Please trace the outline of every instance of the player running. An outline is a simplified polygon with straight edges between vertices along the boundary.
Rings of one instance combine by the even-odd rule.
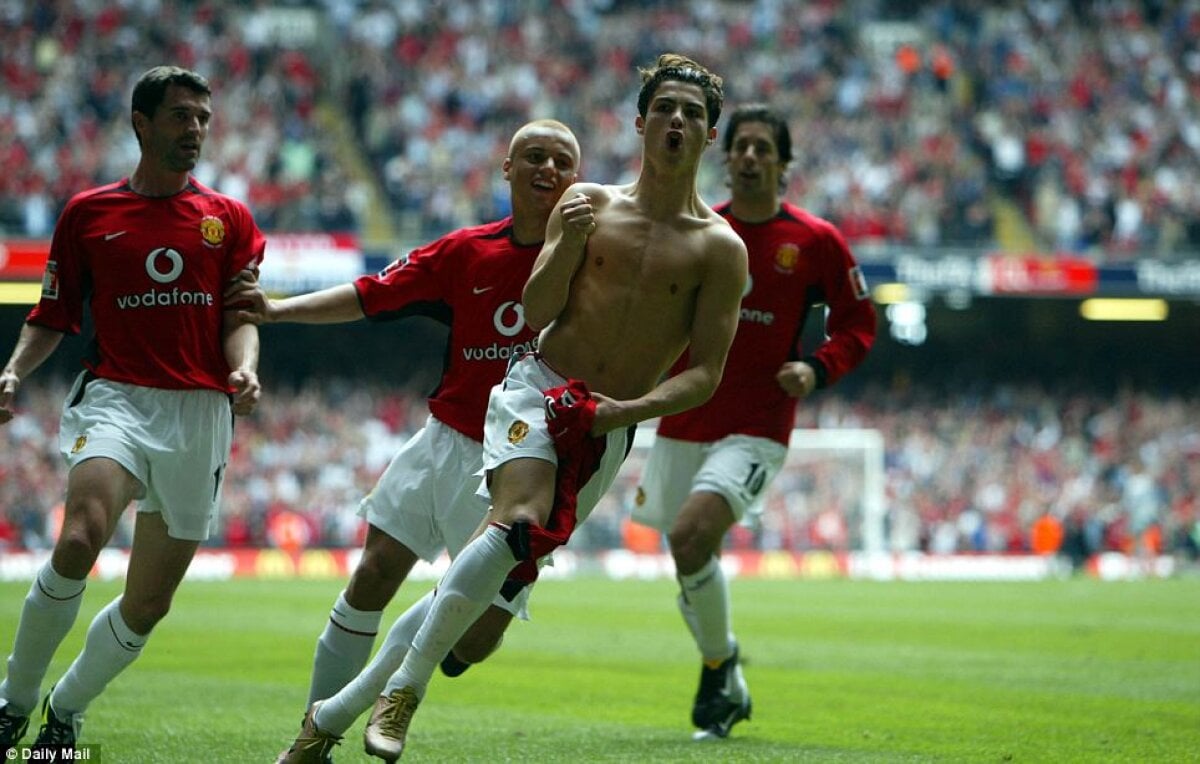
[[[513,136],[501,169],[510,186],[513,214],[499,221],[455,231],[406,255],[379,274],[310,294],[269,301],[257,284],[249,283],[230,297],[252,303],[240,316],[252,322],[341,323],[365,318],[381,322],[421,314],[448,324],[450,332],[446,369],[429,402],[430,414],[423,428],[402,447],[358,509],[369,523],[363,554],[344,591],[338,597],[317,643],[303,728],[291,747],[279,756],[279,762],[326,761],[331,749],[359,715],[369,708],[407,652],[412,636],[428,611],[432,593],[417,602],[394,623],[374,660],[364,672],[384,610],[419,558],[433,562],[444,548],[456,557],[486,515],[487,503],[475,494],[482,458],[484,419],[490,387],[502,378],[510,359],[536,349],[537,336],[525,320],[520,294],[541,248],[550,212],[579,172],[580,150],[573,132],[559,121],[537,120],[522,126]],[[529,589],[515,583],[441,659],[443,672],[453,677],[491,654],[514,615],[525,618]]]
[[[666,533],[680,583],[679,608],[704,661],[691,715],[698,740],[726,737],[733,725],[751,715],[751,698],[739,664],[737,642],[732,631],[730,593],[718,557],[724,535],[735,522],[759,515],[763,493],[784,463],[798,399],[833,384],[864,360],[876,336],[876,315],[859,268],[844,239],[833,225],[782,200],[787,164],[792,159],[790,133],[784,118],[765,104],[742,106],[732,112],[723,142],[733,199],[715,207],[741,237],[748,248],[750,278],[742,304],[740,321],[720,386],[705,405],[661,419],[644,471],[633,518]],[[825,304],[827,340],[806,356],[798,342],[812,307]],[[687,368],[686,356],[676,367]]]
[[[76,620],[87,576],[129,502],[140,499],[123,595],[105,606],[90,624],[83,649],[42,704],[43,721],[34,745],[73,748],[85,710],[107,685],[140,655],[154,626],[164,617],[197,548],[215,528],[235,416],[251,413],[259,400],[257,328],[234,321],[221,294],[242,270],[258,268],[266,243],[245,205],[199,184],[189,173],[199,160],[212,115],[210,86],[202,76],[177,67],[159,66],[143,74],[132,92],[132,123],[142,153],[130,178],[80,193],[69,201],[55,229],[40,300],[30,313],[0,380],[0,425],[11,420],[13,399],[22,381],[50,356],[65,334],[79,332],[86,302],[95,328],[91,351],[66,400],[58,438],[69,467],[63,525],[49,562],[41,568],[25,600],[0,693],[0,745],[6,753],[22,739],[52,657]]]
[[[568,191],[550,219],[545,244],[523,293],[527,320],[542,330],[538,352],[521,357],[491,393],[485,430],[485,491],[493,502],[486,529],[462,550],[438,585],[431,608],[400,668],[377,700],[363,737],[367,752],[391,762],[402,754],[410,721],[442,656],[513,576],[526,574],[535,561],[568,539],[612,481],[632,441],[632,427],[639,421],[685,410],[706,401],[717,386],[733,334],[746,273],[745,247],[726,222],[705,204],[695,189],[701,154],[714,139],[723,96],[721,79],[687,57],[664,53],[652,69],[643,70],[635,125],[643,144],[641,173],[635,182],[621,186],[578,184]],[[662,378],[686,346],[691,348],[689,365],[670,379]]]

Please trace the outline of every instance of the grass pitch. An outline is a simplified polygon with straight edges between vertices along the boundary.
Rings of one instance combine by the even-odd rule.
[[[674,603],[672,581],[622,582],[586,578],[540,583],[532,601],[534,622],[513,625],[501,651],[457,680],[437,676],[412,726],[405,762],[795,762],[1196,762],[1200,744],[1200,579],[1107,583],[1083,579],[1037,583],[918,583],[734,581],[735,617],[755,714],[721,743],[691,743],[688,717],[699,664]],[[291,741],[302,716],[313,645],[341,581],[239,581],[226,583],[186,582],[140,660],[115,681],[87,712],[82,742],[99,744],[103,762],[268,762]],[[78,622],[51,667],[48,683],[57,679],[80,646],[91,616],[119,591],[119,584],[91,583]],[[27,584],[0,586],[0,651],[9,649]],[[362,718],[335,752],[337,762],[375,761],[361,752]],[[385,615],[385,625],[429,585],[413,581]]]

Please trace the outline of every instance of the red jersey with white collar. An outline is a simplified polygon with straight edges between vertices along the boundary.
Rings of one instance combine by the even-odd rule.
[[[371,320],[389,320],[418,314],[436,319],[450,327],[448,354],[440,384],[428,400],[432,416],[474,440],[482,442],[487,403],[491,387],[502,380],[510,358],[536,348],[536,333],[526,324],[521,302],[523,289],[542,244],[520,245],[513,240],[512,218],[507,219],[455,231],[406,255],[375,275],[361,277],[354,282],[365,315]]]
[[[39,302],[26,318],[29,323],[70,334],[79,333],[86,302],[94,325],[94,338],[84,365],[101,378],[150,387],[170,389],[212,389],[231,393],[227,380],[230,370],[223,351],[223,291],[239,271],[259,265],[267,242],[244,204],[214,191],[190,178],[185,189],[167,198],[146,197],[133,192],[127,180],[81,192],[69,200],[55,229]]]
[[[719,387],[711,399],[701,406],[660,420],[658,434],[692,442],[711,442],[735,433],[769,438],[787,445],[793,425],[797,399],[786,394],[774,377],[785,362],[804,359],[815,367],[820,387],[831,385],[860,363],[872,346],[876,331],[876,314],[861,272],[843,237],[832,224],[786,202],[775,217],[762,223],[745,223],[733,217],[729,201],[715,207],[743,239],[749,254],[749,281],[742,301],[740,320]],[[805,321],[815,304],[827,305],[826,341],[807,356],[799,345]],[[687,354],[676,363],[673,373],[686,368]]]

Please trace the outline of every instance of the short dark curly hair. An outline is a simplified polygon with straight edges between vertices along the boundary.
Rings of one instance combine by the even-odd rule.
[[[714,127],[720,116],[724,98],[722,78],[687,56],[673,53],[664,53],[659,56],[654,66],[650,68],[639,68],[643,83],[638,98],[638,112],[641,117],[646,117],[650,101],[659,86],[666,81],[676,81],[698,85],[703,91],[705,96],[708,128]]]

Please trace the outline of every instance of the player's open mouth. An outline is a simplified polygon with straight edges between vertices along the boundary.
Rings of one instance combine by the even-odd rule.
[[[683,137],[682,133],[676,132],[669,132],[667,135],[667,146],[672,149],[677,149],[681,147],[683,142]]]

